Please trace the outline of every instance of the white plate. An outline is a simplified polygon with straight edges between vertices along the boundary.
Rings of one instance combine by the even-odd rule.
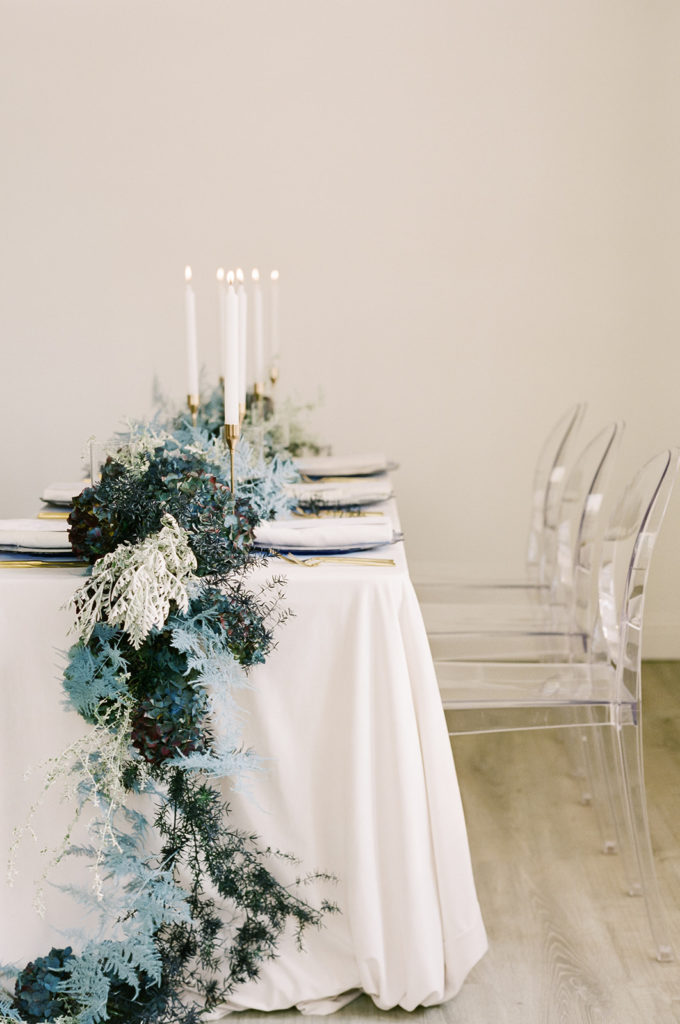
[[[71,506],[73,497],[79,495],[85,488],[90,486],[90,480],[88,478],[83,480],[66,482],[60,481],[51,483],[45,486],[41,495],[41,500],[49,504],[56,505],[62,507]]]
[[[63,547],[40,547],[33,545],[8,545],[0,543],[0,553],[14,553],[31,554],[50,555],[60,556],[66,554],[73,554],[70,545]]]
[[[381,486],[375,478],[363,478],[353,484],[346,483],[303,483],[291,485],[287,490],[300,507],[317,506],[321,508],[336,508],[361,507],[389,500],[393,495],[393,488],[387,480]]]
[[[63,519],[1,519],[0,524],[0,549],[13,549],[34,552],[57,551],[70,551],[71,547],[68,538],[68,522]]]
[[[264,547],[257,544],[253,545],[253,550],[266,554],[268,552],[297,555],[302,556],[307,555],[311,556],[318,555],[339,555],[372,550],[394,544],[403,539],[403,534],[394,532],[390,542],[366,543],[357,542],[352,544],[316,547],[270,544]]]
[[[396,468],[396,464],[388,461],[381,452],[362,455],[336,456],[320,456],[300,457],[293,460],[298,472],[305,477],[316,479],[326,477],[337,478],[364,477],[382,474]]]

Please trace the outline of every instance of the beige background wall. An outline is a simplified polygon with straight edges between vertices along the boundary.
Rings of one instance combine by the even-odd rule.
[[[170,393],[184,395],[182,271],[188,261],[196,273],[201,348],[216,370],[214,273],[218,263],[281,268],[285,389],[303,398],[326,394],[316,420],[319,432],[339,449],[382,448],[401,463],[398,488],[411,561],[521,565],[532,467],[540,438],[562,409],[579,398],[591,403],[583,437],[614,416],[629,422],[621,464],[624,476],[655,450],[680,440],[678,402],[680,302],[676,281],[680,240],[680,5],[671,0],[126,0],[0,0],[0,334],[2,349],[2,516],[34,512],[43,482],[77,475],[79,450],[89,434],[109,434],[123,415],[148,412],[154,372]],[[659,550],[650,597],[647,654],[680,654],[680,497]]]

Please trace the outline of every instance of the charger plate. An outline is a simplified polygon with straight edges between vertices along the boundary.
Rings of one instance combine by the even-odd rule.
[[[36,552],[14,549],[9,550],[0,548],[0,567],[8,568],[13,566],[22,567],[26,565],[37,566],[87,567],[87,560],[77,558],[72,551],[55,553],[53,548],[50,552]]]

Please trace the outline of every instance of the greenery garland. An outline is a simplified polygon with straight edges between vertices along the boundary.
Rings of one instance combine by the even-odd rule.
[[[289,614],[282,606],[282,580],[274,578],[257,593],[247,588],[255,526],[286,508],[285,484],[295,477],[282,436],[300,452],[304,435],[270,410],[267,422],[258,425],[249,415],[237,453],[238,497],[229,489],[227,455],[219,436],[221,392],[216,388],[201,408],[197,428],[179,414],[132,426],[105,463],[100,482],[74,500],[69,536],[74,552],[88,560],[92,570],[71,601],[79,638],[69,652],[63,682],[69,704],[91,727],[91,732],[51,765],[50,780],[64,779],[76,803],[75,822],[89,809],[85,840],[78,845],[70,832],[55,859],[68,855],[87,858],[93,874],[93,885],[68,890],[102,920],[101,938],[85,940],[81,952],[55,948],[16,973],[13,992],[0,990],[0,1021],[94,1024],[105,1020],[144,1024],[196,1024],[240,982],[257,977],[263,961],[275,955],[278,937],[291,922],[299,936],[336,907],[327,901],[314,908],[299,895],[299,883],[328,875],[308,875],[291,888],[275,880],[271,860],[284,856],[230,825],[226,806],[214,780],[226,777],[235,780],[258,764],[254,754],[242,748],[234,690],[246,684],[247,669],[264,661],[274,645],[274,630]],[[133,794],[142,794],[155,809],[152,823],[129,803]],[[149,854],[148,833],[154,829],[156,853]]]

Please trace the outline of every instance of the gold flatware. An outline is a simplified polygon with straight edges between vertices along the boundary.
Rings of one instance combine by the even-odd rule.
[[[88,563],[84,561],[50,561],[28,560],[8,560],[6,561],[0,560],[0,568],[4,569],[9,568],[86,568]]]
[[[303,558],[290,554],[274,551],[275,556],[291,564],[304,566],[312,568],[322,564],[340,564],[356,566],[387,567],[396,567],[394,559],[380,558],[368,558],[340,556],[312,556]]]
[[[37,519],[50,520],[55,520],[68,519],[70,513],[66,511],[64,512],[48,511],[44,510],[37,514]]]

